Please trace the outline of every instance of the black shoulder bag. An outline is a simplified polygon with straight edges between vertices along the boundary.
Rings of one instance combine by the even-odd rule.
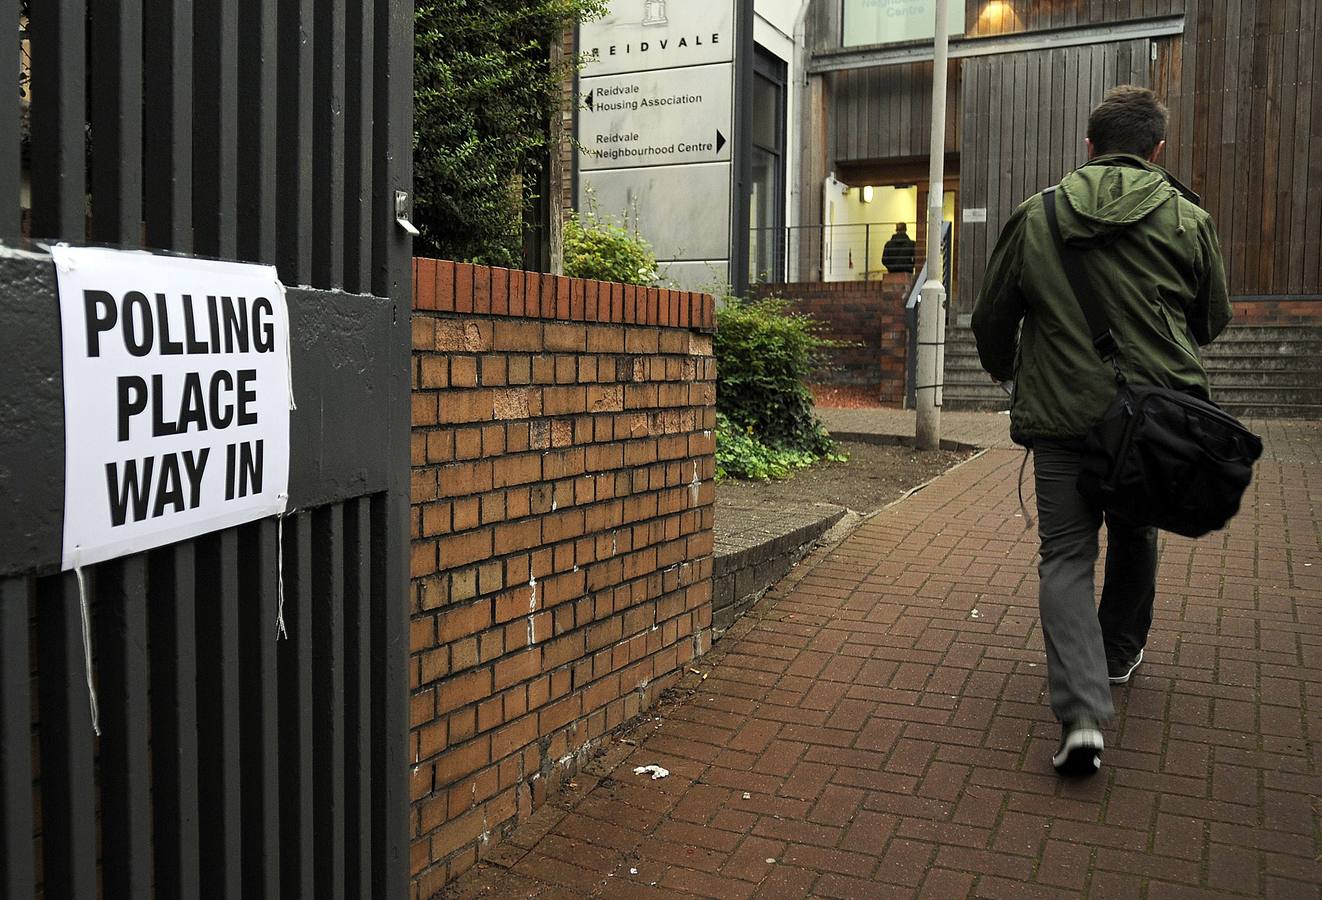
[[[1047,219],[1073,293],[1085,316],[1098,355],[1116,369],[1117,393],[1102,419],[1087,432],[1078,489],[1088,501],[1135,524],[1158,527],[1193,539],[1224,527],[1237,512],[1263,449],[1262,440],[1214,403],[1185,392],[1157,386],[1129,384],[1115,361],[1119,352],[1104,306],[1093,292],[1082,263],[1083,252],[1064,243],[1057,220],[1055,188],[1042,194]]]

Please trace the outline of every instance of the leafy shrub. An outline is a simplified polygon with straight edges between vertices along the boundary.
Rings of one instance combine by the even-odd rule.
[[[637,233],[611,219],[600,216],[593,207],[586,213],[575,212],[564,224],[564,260],[565,274],[569,276],[640,285],[653,285],[657,277],[657,259],[649,244]]]
[[[816,455],[808,452],[771,447],[759,440],[750,427],[736,426],[725,416],[718,413],[716,436],[716,479],[732,478],[763,481],[788,477],[795,470],[809,467],[819,459]]]
[[[422,232],[415,249],[421,254],[500,265],[517,265],[522,253],[524,212],[535,206],[537,177],[551,149],[550,123],[559,110],[561,86],[578,61],[569,58],[563,67],[550,64],[550,48],[571,26],[605,12],[602,0],[526,0],[517,4],[495,0],[417,0],[415,15],[415,91],[414,178],[416,223]]]
[[[823,351],[837,344],[821,336],[819,324],[809,316],[790,311],[788,301],[777,298],[743,301],[730,299],[717,314],[717,331],[713,342],[717,364],[717,409],[737,429],[747,431],[770,448],[808,453],[815,459],[833,452],[834,445],[820,421],[814,416],[812,396],[805,381],[823,361]]]

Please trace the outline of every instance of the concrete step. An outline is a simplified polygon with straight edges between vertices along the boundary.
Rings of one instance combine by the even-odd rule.
[[[1214,383],[1212,393],[1215,400],[1223,405],[1230,404],[1267,404],[1274,403],[1292,405],[1313,405],[1322,406],[1322,387],[1288,387],[1218,383]]]
[[[1218,403],[1230,414],[1243,419],[1253,418],[1272,419],[1276,418],[1299,419],[1322,419],[1322,405],[1312,404],[1293,404],[1282,402],[1250,403],[1221,403],[1218,397]]]
[[[1208,375],[1213,385],[1228,384],[1260,385],[1284,388],[1297,387],[1322,387],[1322,378],[1317,370],[1252,368],[1216,369],[1208,366]]]
[[[1322,341],[1322,325],[1274,324],[1248,325],[1231,323],[1212,345],[1249,340],[1307,340]]]
[[[1254,340],[1222,344],[1218,342],[1201,349],[1202,356],[1206,359],[1247,357],[1247,358],[1278,357],[1316,358],[1322,354],[1322,341],[1258,341]]]
[[[1322,326],[1280,325],[1232,325],[1216,342],[1202,350],[1216,400],[1235,415],[1298,418],[1322,416]],[[1008,408],[1008,398],[994,385],[990,383],[982,369],[971,329],[954,327],[947,330],[945,407],[951,409],[1002,410]]]
[[[1208,373],[1251,371],[1293,372],[1309,374],[1316,377],[1319,373],[1318,363],[1322,358],[1322,354],[1313,357],[1293,355],[1265,356],[1208,356],[1203,359]]]

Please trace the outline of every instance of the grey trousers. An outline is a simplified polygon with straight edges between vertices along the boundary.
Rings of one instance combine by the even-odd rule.
[[[1104,514],[1086,502],[1075,487],[1081,459],[1074,445],[1066,442],[1039,440],[1034,445],[1035,476],[1041,545],[1039,604],[1047,655],[1050,704],[1055,716],[1064,723],[1087,715],[1105,724],[1113,714],[1106,659],[1131,660],[1145,645],[1152,620],[1158,552],[1156,528],[1133,526],[1108,514],[1106,518],[1108,542],[1104,584],[1099,607],[1095,601],[1094,568],[1099,550],[1098,534]]]

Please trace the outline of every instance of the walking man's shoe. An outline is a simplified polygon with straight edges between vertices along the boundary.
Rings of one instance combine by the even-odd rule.
[[[1057,772],[1064,776],[1081,777],[1095,774],[1101,768],[1101,756],[1103,749],[1103,737],[1099,723],[1090,719],[1085,718],[1063,724],[1061,744],[1052,761]]]
[[[1107,663],[1109,683],[1113,685],[1122,685],[1129,682],[1133,674],[1142,662],[1143,652],[1141,648],[1135,657],[1129,660],[1115,661],[1108,659]]]

